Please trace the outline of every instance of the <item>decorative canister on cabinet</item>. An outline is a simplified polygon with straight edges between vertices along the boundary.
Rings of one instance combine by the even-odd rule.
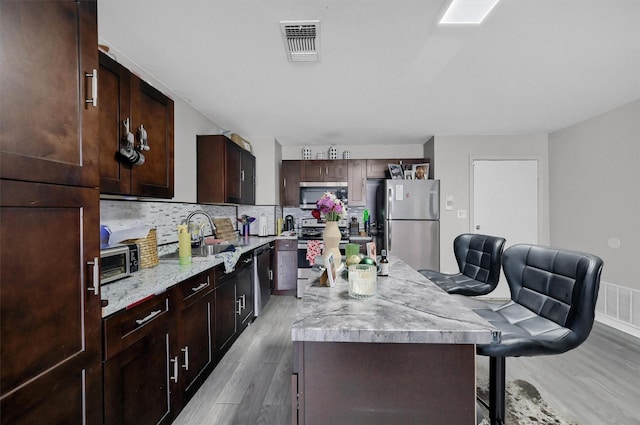
[[[345,150],[344,152],[343,150],[343,159],[351,159],[351,152],[349,150]]]
[[[338,157],[338,151],[337,146],[333,145],[329,147],[328,154],[329,159],[337,159]]]
[[[303,147],[302,150],[302,159],[305,160],[310,160],[311,158],[311,149],[308,147]]]

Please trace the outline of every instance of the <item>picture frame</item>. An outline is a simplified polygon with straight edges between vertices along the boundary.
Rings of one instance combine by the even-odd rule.
[[[404,170],[404,179],[407,180],[413,180],[414,178],[414,171],[411,169],[408,169]]]
[[[430,164],[428,163],[421,163],[417,164],[413,164],[412,168],[414,175],[414,179],[417,180],[424,180],[428,179],[429,175],[429,168]]]
[[[329,253],[326,258],[325,261],[325,265],[328,279],[329,287],[334,287],[335,285],[336,268],[333,253]]]
[[[403,168],[401,164],[388,164],[389,171],[390,173],[391,179],[397,180],[400,179],[404,179],[404,173]]]

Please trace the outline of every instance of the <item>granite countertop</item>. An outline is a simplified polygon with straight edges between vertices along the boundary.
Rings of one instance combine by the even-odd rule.
[[[292,341],[330,342],[391,343],[491,344],[495,328],[456,299],[442,290],[398,258],[391,256],[389,277],[377,277],[378,292],[376,296],[363,300],[350,298],[348,292],[348,277],[345,269],[339,276],[334,287],[319,287],[319,272],[315,272],[309,281],[292,327]]]
[[[102,318],[106,317],[123,309],[132,304],[154,295],[162,294],[169,288],[201,272],[205,271],[223,263],[222,259],[216,255],[206,257],[193,257],[192,264],[184,266],[179,265],[178,259],[161,260],[157,266],[141,270],[124,279],[112,282],[101,287],[101,299],[108,301],[108,305],[102,308]],[[277,236],[263,237],[252,236],[244,240],[242,246],[235,246],[241,254],[254,249],[278,239],[295,239],[295,236]]]

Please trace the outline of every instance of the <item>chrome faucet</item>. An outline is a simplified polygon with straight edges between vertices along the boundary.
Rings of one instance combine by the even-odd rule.
[[[207,219],[211,228],[212,236],[215,236],[215,232],[216,228],[213,222],[213,220],[209,214],[202,210],[197,210],[190,213],[182,222],[182,224],[186,224],[188,229],[190,231],[191,220],[194,216],[199,214],[205,216]],[[200,227],[197,235],[197,239],[195,241],[197,247],[203,247],[204,236],[203,234],[204,222]],[[194,238],[193,240],[194,235],[192,233],[192,243],[194,243]]]

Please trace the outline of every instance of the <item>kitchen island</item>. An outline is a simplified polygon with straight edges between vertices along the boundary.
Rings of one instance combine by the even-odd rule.
[[[431,424],[475,424],[475,344],[487,344],[500,337],[495,328],[398,258],[391,257],[389,277],[378,277],[378,292],[376,296],[365,300],[351,299],[348,293],[348,276],[346,271],[340,272],[335,287],[319,287],[319,272],[311,278],[292,326],[293,354],[293,423],[309,425],[322,424]]]

